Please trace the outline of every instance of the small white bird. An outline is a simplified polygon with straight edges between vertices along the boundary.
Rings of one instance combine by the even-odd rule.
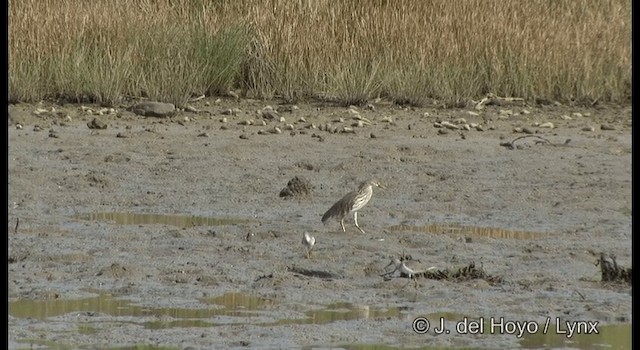
[[[306,231],[303,235],[302,244],[305,246],[306,250],[306,255],[307,259],[309,259],[311,254],[311,251],[315,245],[316,239],[308,233]]]
[[[392,271],[384,273],[382,276],[387,276],[391,275],[397,271],[399,271],[401,277],[407,277],[414,280],[415,285],[417,288],[418,284],[417,279],[416,280],[417,275],[423,274],[424,272],[429,271],[436,267],[427,268],[418,260],[402,260],[397,258],[393,258],[389,264],[385,267],[385,271],[389,266],[395,267]]]

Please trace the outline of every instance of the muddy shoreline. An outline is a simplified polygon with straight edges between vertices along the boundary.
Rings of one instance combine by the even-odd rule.
[[[615,254],[620,264],[631,267],[631,107],[582,108],[561,106],[513,107],[488,106],[482,111],[467,109],[405,108],[382,102],[356,112],[372,123],[359,126],[347,108],[313,103],[279,113],[285,120],[262,120],[255,111],[279,101],[221,100],[203,100],[193,105],[200,113],[181,112],[170,118],[144,118],[116,107],[116,114],[90,115],[78,105],[11,105],[9,131],[9,347],[135,349],[300,348],[392,349],[397,347],[500,348],[578,347],[589,348],[598,343],[621,349],[630,344],[631,286],[623,284],[601,284],[599,267],[594,265],[601,252]],[[427,265],[442,269],[476,262],[489,274],[501,276],[505,282],[495,286],[481,279],[456,282],[421,279],[417,288],[406,278],[383,279],[380,275],[392,256],[409,255]],[[465,318],[535,323],[591,321],[603,330],[600,335],[586,334],[569,341],[565,334],[539,333],[521,338],[510,334],[459,334],[454,327]],[[366,233],[360,233],[348,217],[344,234],[338,222],[320,223],[320,216],[339,198],[370,177],[385,182],[386,190],[376,189],[369,204],[359,212],[358,221]],[[279,193],[294,176],[304,176],[314,187],[309,198],[280,198]],[[445,322],[450,334],[416,334],[411,323],[418,317]],[[483,131],[434,128],[435,122],[460,120],[483,125]],[[513,151],[499,144],[526,134],[513,132],[522,127],[554,144],[533,137],[520,139]],[[311,260],[306,259],[301,240],[304,231],[317,238]],[[334,278],[310,277],[290,272],[292,267],[330,272]],[[355,133],[332,133],[332,129],[306,128],[310,124],[353,128]],[[107,129],[89,129],[86,125],[96,117],[108,125]],[[224,115],[222,111],[239,108],[237,115]],[[57,111],[34,116],[36,109]],[[278,126],[282,133],[262,132]],[[554,129],[538,127],[552,121]]]

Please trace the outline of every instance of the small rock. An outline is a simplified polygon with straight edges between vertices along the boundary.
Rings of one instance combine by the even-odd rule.
[[[118,132],[116,136],[118,138],[128,138],[132,135],[128,132]]]
[[[219,128],[222,130],[227,130],[228,128],[228,126],[227,125],[223,125]]]
[[[218,105],[218,104],[222,103],[222,99],[219,98],[215,100],[214,103],[214,104]]]
[[[484,131],[484,127],[481,125],[479,124],[475,126],[475,129],[478,131]]]
[[[284,130],[294,130],[294,128],[293,124],[287,123],[289,124],[286,124],[284,128],[286,129]]]
[[[391,117],[389,116],[385,116],[380,120],[383,122],[389,123],[393,123],[393,121]]]
[[[372,133],[370,134],[370,138],[377,138],[376,134]]]
[[[522,130],[523,133],[528,134],[533,134],[535,133],[534,130],[533,130],[528,127],[523,127]]]
[[[19,123],[16,124],[16,129],[20,130],[23,129],[23,125]]]
[[[375,106],[372,104],[367,104],[367,108],[372,111],[375,111]]]
[[[448,130],[444,129],[438,129],[438,134],[441,135],[445,135],[449,133]]]
[[[107,129],[107,124],[96,118],[93,119],[93,120],[87,123],[88,128],[91,129]]]
[[[200,111],[195,108],[196,107],[190,106],[186,106],[184,110],[188,112],[197,113]]]
[[[523,130],[523,128],[521,127],[514,127],[513,130],[514,133],[521,133]]]
[[[364,127],[364,124],[362,120],[358,120],[358,121],[352,124],[351,126],[354,127]]]
[[[344,133],[355,133],[354,129],[350,127],[344,127],[341,132]],[[334,131],[333,133],[335,133]]]
[[[467,111],[467,115],[468,114],[472,116],[480,116],[480,114],[476,112],[472,111]]]
[[[50,131],[48,135],[49,137],[54,138],[59,138],[59,136],[57,132],[53,130],[50,130]]]
[[[609,131],[616,130],[614,126],[609,124],[601,124],[600,129],[605,131]]]
[[[251,119],[247,120],[245,120],[240,122],[239,124],[242,125],[253,125],[254,121]]]
[[[500,115],[505,116],[509,116],[513,115],[513,111],[511,110],[500,110],[499,113]]]
[[[524,108],[521,112],[521,114],[526,115],[532,114],[531,113],[529,110],[525,109]]]
[[[229,90],[227,93],[228,96],[232,97],[237,100],[238,98],[239,100],[239,95],[234,91],[233,90]]]
[[[587,132],[591,132],[595,131],[595,128],[592,126],[588,126],[584,127],[580,130]]]
[[[204,132],[197,135],[199,137],[207,137],[211,136],[206,132]]]
[[[566,115],[562,115],[560,118],[563,120],[572,120],[572,118],[570,116]]]
[[[168,117],[173,115],[177,112],[174,104],[151,101],[144,101],[132,106],[127,109],[137,115],[156,117]]]
[[[468,131],[472,130],[471,129],[470,125],[469,124],[465,124],[461,126],[462,129]]]
[[[223,123],[227,123],[228,121],[226,117],[223,118],[219,120],[221,121],[219,122]]]
[[[248,136],[246,134],[242,134],[238,137],[241,139],[248,139]]]
[[[451,123],[447,121],[442,121],[440,124],[445,127],[452,130],[456,130],[460,128],[458,126]]]
[[[551,122],[547,122],[543,123],[537,126],[540,128],[548,128],[552,129],[554,128],[554,124]]]
[[[268,125],[267,124],[265,120],[260,120],[260,125],[264,126]]]
[[[260,135],[265,135],[267,134],[263,129],[259,129],[257,133]]]
[[[454,124],[466,124],[467,122],[465,118],[459,118],[455,120],[454,119]]]
[[[286,121],[285,117],[281,116],[279,119],[280,124],[281,123],[285,123]]]
[[[576,118],[582,118],[583,116],[582,114],[578,112],[574,112],[572,115]]]
[[[299,121],[297,122],[306,123],[306,118],[302,117],[301,117],[297,120]]]

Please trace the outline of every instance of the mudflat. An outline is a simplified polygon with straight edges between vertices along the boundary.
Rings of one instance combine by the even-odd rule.
[[[631,285],[601,282],[599,254],[614,254],[619,265],[631,267],[631,148],[631,106],[487,106],[483,109],[406,108],[379,101],[367,107],[349,108],[322,103],[302,103],[294,107],[274,101],[205,99],[192,104],[192,109],[164,118],[138,116],[122,108],[106,109],[92,105],[19,104],[10,106],[8,227],[9,263],[9,347],[153,349],[260,348],[331,348],[359,349],[428,348],[483,348],[590,347],[603,343],[619,349],[631,345]],[[374,188],[372,199],[357,215],[362,234],[348,215],[343,233],[337,220],[321,224],[321,216],[333,203],[367,179],[378,179],[386,188]],[[392,258],[405,256],[432,270],[454,270],[472,264],[501,282],[479,278],[459,279],[402,278],[398,272],[382,277]],[[310,184],[308,196],[279,196],[282,190],[296,176]],[[304,231],[316,238],[309,260],[302,241]],[[267,105],[273,106],[274,113],[257,113]],[[431,327],[422,335],[426,318]]]

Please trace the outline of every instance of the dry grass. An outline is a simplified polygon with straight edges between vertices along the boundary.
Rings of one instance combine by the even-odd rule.
[[[269,1],[239,1],[103,0],[11,0],[10,10],[10,100],[15,101],[35,101],[50,97],[95,101],[106,104],[117,103],[122,96],[145,97],[182,104],[193,94],[216,94],[236,87],[255,97],[280,97],[293,101],[302,98],[323,98],[345,103],[361,103],[379,96],[399,102],[420,105],[432,99],[453,103],[474,99],[491,92],[498,95],[586,102],[597,100],[628,103],[631,95],[631,4],[630,0],[566,1],[551,0],[505,1],[478,0],[392,1],[384,0],[331,2],[327,0]]]

